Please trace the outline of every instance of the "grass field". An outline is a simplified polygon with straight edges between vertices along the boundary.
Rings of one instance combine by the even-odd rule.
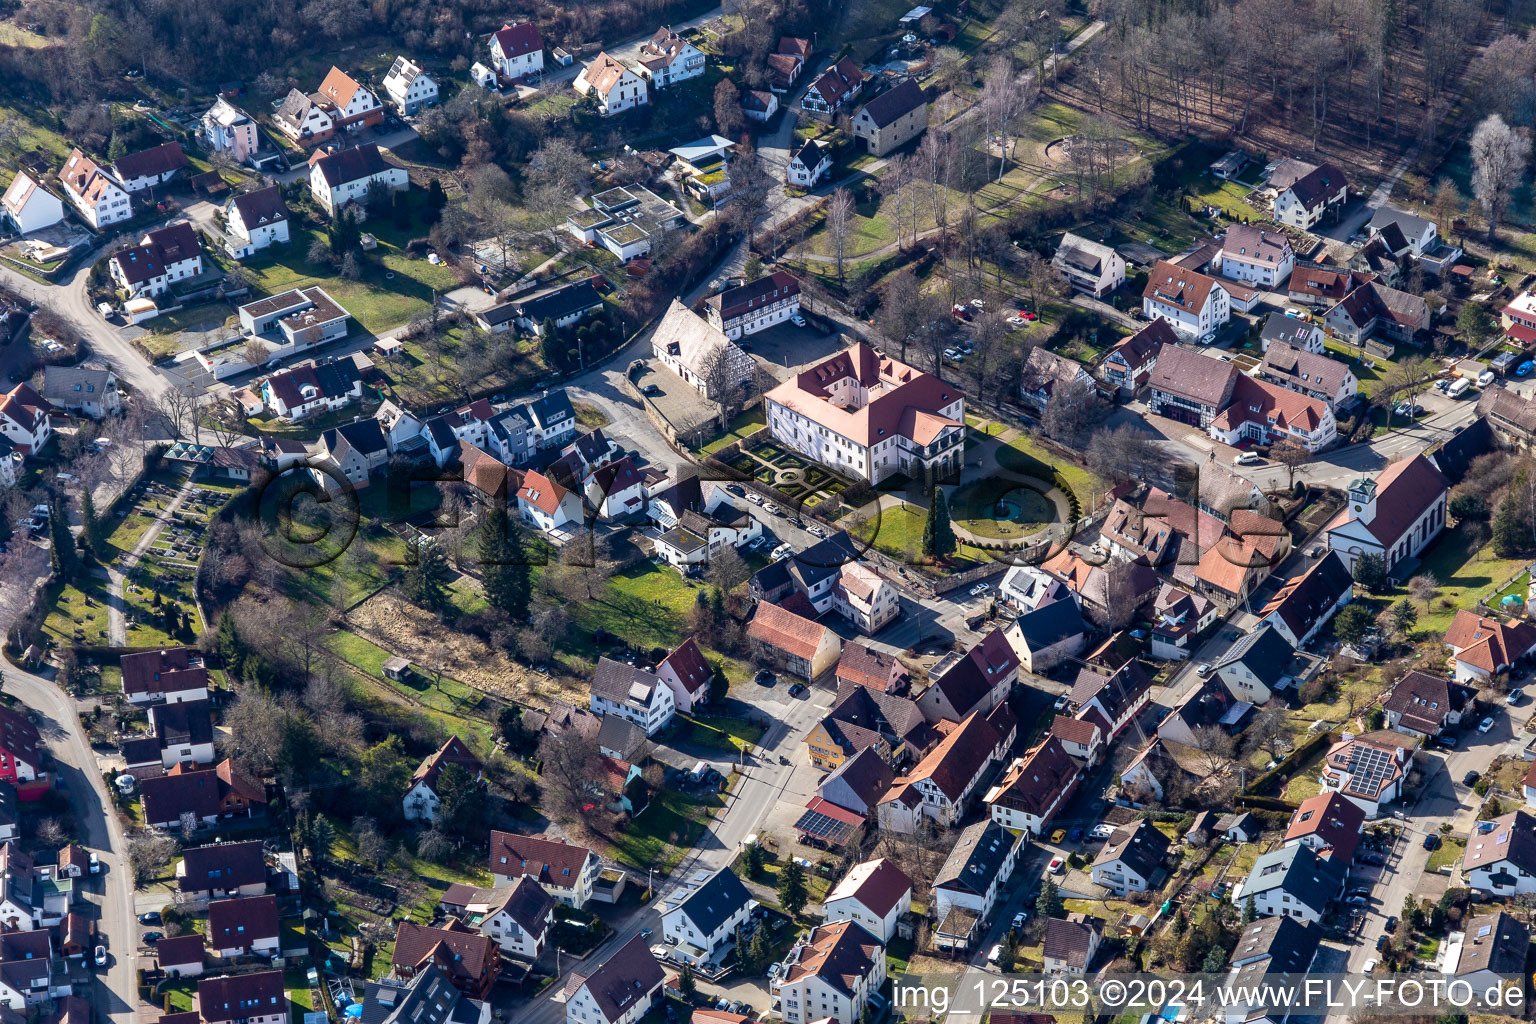
[[[1028,436],[1021,436],[1009,442],[1007,448],[999,450],[999,462],[1012,471],[1050,481],[1056,473],[1076,496],[1084,512],[1092,508],[1108,486],[1104,480],[1090,471],[1071,462],[1058,458]]]
[[[654,797],[651,802],[612,842],[616,859],[639,869],[654,867],[659,871],[670,872],[703,833],[713,812],[724,806],[723,795],[712,795],[701,800],[678,791],[663,791]]]
[[[1434,575],[1441,586],[1427,613],[1420,607],[1416,631],[1440,633],[1446,629],[1459,609],[1474,607],[1480,597],[1492,595],[1493,589],[1517,574],[1529,564],[1529,558],[1501,559],[1494,554],[1491,543],[1471,550],[1469,532],[1459,525],[1447,530],[1438,538],[1425,555],[1418,573]],[[1389,598],[1394,601],[1408,596],[1404,589],[1390,592]]]
[[[742,440],[766,425],[766,418],[760,404],[740,414],[731,422],[726,432],[703,447],[702,453],[706,455],[713,454],[733,442]]]
[[[697,600],[699,587],[687,584],[675,570],[648,562],[611,577],[601,591],[596,592],[593,600],[572,605],[568,610],[572,617],[589,631],[605,629],[637,645],[671,647],[681,641],[687,614]]]

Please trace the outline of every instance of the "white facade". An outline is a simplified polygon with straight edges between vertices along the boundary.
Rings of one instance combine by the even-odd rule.
[[[1182,337],[1198,339],[1226,324],[1230,320],[1231,308],[1230,294],[1218,283],[1214,283],[1210,288],[1203,306],[1196,312],[1187,311],[1176,305],[1160,301],[1151,296],[1143,296],[1143,313],[1147,319],[1164,319]]]
[[[433,78],[425,73],[419,65],[402,56],[397,58],[383,82],[384,91],[403,114],[414,114],[424,107],[436,104],[439,98],[439,87]]]
[[[107,225],[129,219],[132,215],[131,201],[128,193],[118,182],[76,149],[66,161],[60,177],[67,196],[90,226],[98,230]]]
[[[706,962],[727,942],[734,940],[737,928],[745,924],[758,904],[756,900],[748,900],[735,909],[707,933],[703,932],[700,925],[691,918],[686,903],[664,913],[662,917],[663,935],[669,944],[675,943],[680,955],[688,956],[685,947],[691,947],[703,953],[703,957],[689,957],[697,962]]]
[[[658,51],[649,42],[642,47],[638,73],[658,89],[663,89],[673,84],[704,75],[706,64],[705,54],[686,40],[678,40],[676,44],[664,52]],[[666,59],[666,53],[671,53],[670,59]]]
[[[392,190],[404,189],[409,186],[408,173],[403,167],[386,166],[373,173],[349,181],[339,181],[333,186],[328,184],[318,161],[310,168],[309,185],[316,200],[333,218],[338,209],[350,201],[364,202],[369,191],[374,187]]]
[[[868,970],[859,975],[839,975],[836,983],[819,973],[807,973],[791,981],[772,980],[769,991],[780,1001],[779,1017],[786,1024],[808,1024],[830,1018],[836,1021],[856,1022],[862,1020],[871,996],[878,993],[887,976],[887,961],[882,952],[872,958]],[[810,934],[813,941],[820,929],[829,925],[823,925]]]
[[[65,213],[62,201],[40,185],[24,172],[18,172],[4,195],[2,208],[19,233],[23,235],[49,227],[63,220]]]
[[[237,258],[245,257],[275,244],[287,244],[290,240],[289,217],[283,217],[259,224],[246,224],[237,205],[232,203],[228,209],[227,224],[230,248]]]
[[[670,687],[658,680],[657,684],[651,687],[643,708],[631,703],[622,703],[595,693],[591,695],[591,709],[599,715],[616,715],[637,725],[646,731],[647,736],[652,736],[671,720],[675,711],[675,703]]]
[[[649,95],[647,83],[631,68],[605,53],[601,54],[578,75],[574,83],[575,90],[582,96],[594,95],[599,112],[608,117],[648,103]]]
[[[824,176],[830,173],[833,163],[829,150],[818,148],[815,158],[809,166],[806,161],[808,154],[803,150],[792,158],[786,168],[786,180],[788,184],[806,188],[814,187]]]
[[[492,35],[489,43],[490,67],[508,79],[514,79],[541,75],[544,70],[544,49],[536,28],[527,23],[515,26],[504,26],[502,30]]]
[[[941,464],[957,466],[963,456],[963,430],[947,431],[932,444],[920,445],[902,435],[885,438],[867,446],[853,439],[843,436],[765,395],[764,400],[772,437],[841,474],[876,483],[898,473],[921,479],[925,471]],[[964,401],[957,388],[955,400],[938,413],[944,418],[964,423]]]
[[[204,114],[199,125],[198,139],[209,149],[222,152],[228,152],[236,163],[244,163],[257,153],[260,147],[256,123],[250,116],[224,99],[220,97]]]

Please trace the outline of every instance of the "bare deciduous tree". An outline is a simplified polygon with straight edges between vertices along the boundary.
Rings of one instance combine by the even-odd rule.
[[[837,275],[840,281],[844,276],[844,267],[845,247],[851,218],[855,204],[852,193],[840,186],[830,197],[827,204],[827,225],[832,234],[835,250]]]
[[[1499,220],[1513,193],[1523,179],[1530,151],[1530,141],[1508,125],[1501,116],[1492,113],[1480,123],[1472,135],[1470,146],[1473,165],[1472,188],[1488,223],[1488,242],[1494,242]]]

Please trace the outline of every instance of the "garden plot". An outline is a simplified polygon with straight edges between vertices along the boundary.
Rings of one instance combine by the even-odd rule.
[[[849,482],[802,455],[789,451],[770,441],[765,441],[746,451],[740,452],[728,462],[731,467],[782,494],[786,501],[797,507],[810,509],[847,489]]]

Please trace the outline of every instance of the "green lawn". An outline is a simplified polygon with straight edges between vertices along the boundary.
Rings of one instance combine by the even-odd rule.
[[[744,746],[757,746],[765,730],[761,724],[732,717],[710,716],[693,718],[689,722],[688,739],[694,743],[734,753]]]
[[[1466,848],[1466,840],[1459,837],[1441,837],[1441,841],[1438,847],[1429,856],[1425,870],[1431,873],[1437,872],[1447,867],[1453,867],[1461,862]]]
[[[702,450],[702,454],[708,455],[718,451],[733,442],[742,440],[766,425],[766,417],[760,404],[740,414],[731,422],[729,428],[724,434],[708,443]]]
[[[641,647],[673,647],[683,638],[687,614],[696,602],[700,588],[688,585],[674,569],[650,561],[611,577],[593,600],[571,605],[567,611],[588,631],[605,629]]]
[[[86,577],[73,584],[63,586],[44,624],[44,630],[66,644],[105,644],[109,641],[108,625],[107,580]]]
[[[1090,471],[1072,462],[1058,458],[1028,436],[1020,436],[998,451],[998,461],[1008,470],[1050,481],[1055,474],[1075,495],[1084,514],[1090,510],[1108,487],[1106,482]]]
[[[869,512],[868,518],[855,519],[849,526],[850,532],[885,553],[914,565],[927,562],[923,553],[923,535],[927,517],[926,510],[907,504],[892,508],[880,507],[878,515],[874,514],[875,504],[871,503],[863,508]],[[985,561],[993,556],[969,544],[961,543],[954,557],[956,564],[950,567],[956,571],[971,567],[967,563]]]
[[[712,812],[724,806],[724,795],[712,795],[701,801],[689,795],[674,791],[665,791],[656,795],[651,802],[612,842],[615,858],[633,867],[644,869],[653,867],[662,872],[670,872],[704,832]]]
[[[1469,551],[1471,539],[1460,525],[1443,532],[1424,556],[1419,574],[1432,574],[1441,584],[1428,613],[1420,606],[1416,630],[1441,634],[1448,626],[1458,609],[1474,607],[1480,597],[1491,596],[1493,589],[1517,574],[1529,564],[1529,558],[1500,559],[1494,554],[1491,543]],[[1389,597],[1393,601],[1407,596],[1405,590],[1392,591]]]

